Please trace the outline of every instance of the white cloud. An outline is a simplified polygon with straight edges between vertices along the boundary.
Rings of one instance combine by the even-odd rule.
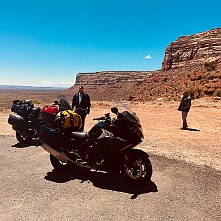
[[[56,84],[65,85],[71,85],[71,86],[75,84],[74,82],[60,82]]]
[[[40,84],[40,86],[51,87],[69,87],[74,85],[74,82],[52,82],[54,81],[44,80],[46,81],[42,81]]]
[[[22,82],[14,81],[16,82],[10,81],[4,81],[0,80],[0,85],[11,85],[28,86],[45,87],[67,87],[67,88],[72,86],[76,83],[74,82],[56,82],[48,80],[40,81],[42,82],[38,82],[32,83],[34,82],[30,82],[24,81],[26,82]]]
[[[152,58],[151,55],[148,55],[142,58],[146,59],[151,59]]]
[[[51,81],[43,81],[42,80],[41,85],[49,86],[53,85],[53,82]]]

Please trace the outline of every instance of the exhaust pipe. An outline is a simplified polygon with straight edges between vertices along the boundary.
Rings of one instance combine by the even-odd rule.
[[[75,164],[81,167],[89,169],[92,169],[91,166],[87,165],[83,165],[79,163],[76,162],[69,157],[65,152],[61,150],[62,151],[58,151],[54,149],[48,145],[44,143],[42,144],[42,148],[58,159],[61,160],[66,161],[70,161]]]
[[[65,152],[61,151],[60,152],[52,148],[48,145],[44,143],[43,142],[42,146],[44,150],[45,150],[55,157],[60,160],[68,161],[72,161],[73,162]]]

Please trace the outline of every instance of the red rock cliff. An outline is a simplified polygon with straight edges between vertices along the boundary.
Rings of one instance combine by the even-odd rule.
[[[174,42],[170,43],[165,52],[165,56],[162,65],[162,70],[164,71],[173,70],[178,68],[182,68],[188,66],[202,66],[208,63],[214,63],[219,62],[220,64],[221,58],[221,28],[218,28],[196,34],[188,36],[180,37]]]

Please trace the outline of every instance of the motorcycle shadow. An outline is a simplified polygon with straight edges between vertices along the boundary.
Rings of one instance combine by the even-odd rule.
[[[42,142],[39,140],[31,140],[31,141],[24,143],[17,143],[11,146],[11,147],[22,148],[33,146],[38,146],[42,145]]]
[[[65,174],[58,171],[57,172],[54,168],[50,173],[49,171],[45,177],[46,181],[47,180],[59,183],[64,183],[73,180],[78,179],[76,180],[81,180],[81,183],[88,182],[93,184],[93,186],[103,189],[104,189],[132,194],[131,199],[133,199],[137,198],[137,196],[145,193],[156,192],[158,191],[156,184],[152,181],[151,181],[144,185],[140,187],[136,187],[128,184],[123,178],[121,174],[117,173],[108,173],[97,171],[91,171],[80,168],[76,168],[73,172],[65,173]]]

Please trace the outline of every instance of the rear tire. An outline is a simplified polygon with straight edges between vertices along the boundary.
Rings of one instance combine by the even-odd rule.
[[[32,137],[28,136],[29,135],[25,136],[20,133],[16,131],[16,139],[21,143],[26,143],[32,140]]]
[[[57,170],[61,172],[68,172],[71,168],[72,167],[74,166],[73,163],[69,162],[71,161],[66,161],[60,160],[55,157],[51,154],[50,155],[50,161],[55,170]]]
[[[121,172],[125,180],[134,186],[141,186],[151,181],[152,171],[152,165],[147,154],[144,151],[136,149],[132,149],[124,155],[123,163],[122,167]]]

